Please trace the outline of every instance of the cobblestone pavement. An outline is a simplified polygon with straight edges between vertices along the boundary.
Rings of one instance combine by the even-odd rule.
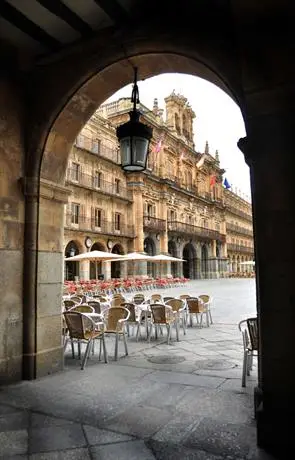
[[[123,342],[119,346],[120,357],[118,362],[113,362],[114,339],[107,339],[107,346],[110,356],[109,365],[99,361],[97,352],[88,362],[84,371],[80,370],[78,359],[72,360],[69,348],[65,356],[65,371],[31,382],[25,382],[0,388],[0,459],[56,460],[81,459],[160,460],[192,459],[201,460],[271,460],[269,456],[257,449],[255,424],[253,416],[253,388],[257,382],[256,362],[245,389],[241,387],[242,341],[237,326],[239,320],[255,314],[255,281],[246,279],[240,280],[191,281],[188,286],[162,291],[166,294],[192,293],[196,294],[209,293],[214,297],[212,312],[214,323],[208,328],[189,327],[186,335],[180,334],[180,341],[176,343],[174,330],[170,345],[165,344],[165,335],[149,343],[143,338],[136,342],[134,335],[128,340],[129,356],[123,357]]]

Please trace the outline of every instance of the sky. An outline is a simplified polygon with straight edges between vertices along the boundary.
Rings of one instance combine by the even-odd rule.
[[[227,171],[224,175],[232,187],[231,190],[250,200],[250,189],[249,168],[246,164],[242,153],[237,146],[238,139],[245,136],[244,122],[239,108],[233,100],[223,91],[213,84],[203,79],[190,75],[169,73],[157,76],[138,82],[140,102],[152,110],[154,98],[158,99],[159,108],[165,108],[164,98],[174,91],[186,97],[196,115],[194,122],[194,135],[195,149],[199,152],[204,152],[205,144],[208,140],[210,154],[215,155],[215,151],[219,150],[220,166]],[[132,85],[128,85],[115,93],[105,102],[110,102],[122,97],[130,97]]]

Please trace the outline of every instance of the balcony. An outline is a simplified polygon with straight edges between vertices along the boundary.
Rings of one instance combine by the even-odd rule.
[[[76,216],[70,213],[66,214],[65,221],[65,228],[72,230],[85,232],[91,232],[104,235],[120,236],[124,237],[133,238],[135,237],[135,230],[133,225],[128,225],[124,223],[120,223],[120,229],[117,228],[115,222],[103,219],[99,222],[92,218],[87,217],[82,215],[75,219]],[[73,223],[76,219],[79,223]]]
[[[143,226],[144,230],[152,231],[163,232],[166,230],[166,220],[160,219],[146,215],[144,216],[143,217]]]
[[[87,136],[80,134],[76,140],[74,145],[78,148],[86,150],[99,157],[105,158],[105,159],[117,164],[121,164],[121,158],[119,149],[113,148],[103,144],[103,143],[99,144],[93,139]]]
[[[120,184],[119,186],[112,182],[107,181],[103,179],[99,180],[97,176],[79,172],[78,177],[75,169],[68,168],[67,173],[67,178],[66,180],[68,184],[72,184],[81,187],[91,189],[103,194],[108,195],[114,196],[120,199],[123,199],[132,202],[132,192],[128,189]]]
[[[216,240],[221,242],[225,242],[226,236],[222,234],[215,230],[208,229],[206,228],[193,225],[186,223],[175,221],[168,221],[168,232],[171,232],[179,234],[184,234],[188,236],[195,237],[205,240]]]
[[[233,244],[229,243],[227,245],[227,249],[228,251],[237,252],[248,254],[254,254],[254,248],[252,247],[236,244]]]
[[[227,231],[228,231],[244,235],[251,236],[252,238],[253,234],[253,230],[251,229],[244,228],[240,226],[234,224],[228,223],[226,225]]]
[[[225,205],[227,210],[233,214],[241,217],[250,222],[252,222],[252,215],[245,213],[245,212],[238,209],[234,207],[227,204]]]

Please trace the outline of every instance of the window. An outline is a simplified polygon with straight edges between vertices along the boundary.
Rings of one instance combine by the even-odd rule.
[[[81,134],[79,134],[76,139],[76,145],[79,147],[83,148],[84,146],[84,136]]]
[[[95,188],[99,188],[101,187],[102,177],[102,173],[98,171],[95,171],[94,178],[94,184],[93,184]]]
[[[71,180],[78,182],[79,181],[80,173],[80,165],[78,163],[74,163],[73,161],[71,169]]]
[[[119,213],[115,213],[115,229],[116,231],[120,231],[121,227],[121,215]]]
[[[76,203],[72,203],[71,206],[71,223],[76,224],[80,223],[79,222],[80,205]]]
[[[95,227],[101,227],[102,217],[102,210],[98,208],[95,208],[94,217],[94,223]]]
[[[115,193],[118,194],[120,193],[120,181],[119,179],[115,179]]]
[[[91,149],[93,153],[98,153],[98,154],[100,153],[101,141],[100,139],[93,139],[92,142],[92,149]]]
[[[176,211],[173,210],[169,210],[169,215],[168,220],[172,221],[176,221]]]
[[[148,204],[147,207],[147,214],[149,218],[152,217],[153,213],[153,206],[150,204]]]

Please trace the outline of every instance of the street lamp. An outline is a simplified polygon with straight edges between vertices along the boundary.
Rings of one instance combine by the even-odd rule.
[[[131,112],[129,112],[130,120],[124,124],[117,127],[116,133],[120,144],[121,160],[121,166],[124,171],[135,172],[142,171],[146,169],[147,158],[150,139],[152,138],[152,129],[139,121],[140,113],[136,108],[136,106],[139,102],[139,93],[137,83],[137,69],[135,66],[134,71],[134,82],[131,97],[131,101],[133,104],[133,108]]]

